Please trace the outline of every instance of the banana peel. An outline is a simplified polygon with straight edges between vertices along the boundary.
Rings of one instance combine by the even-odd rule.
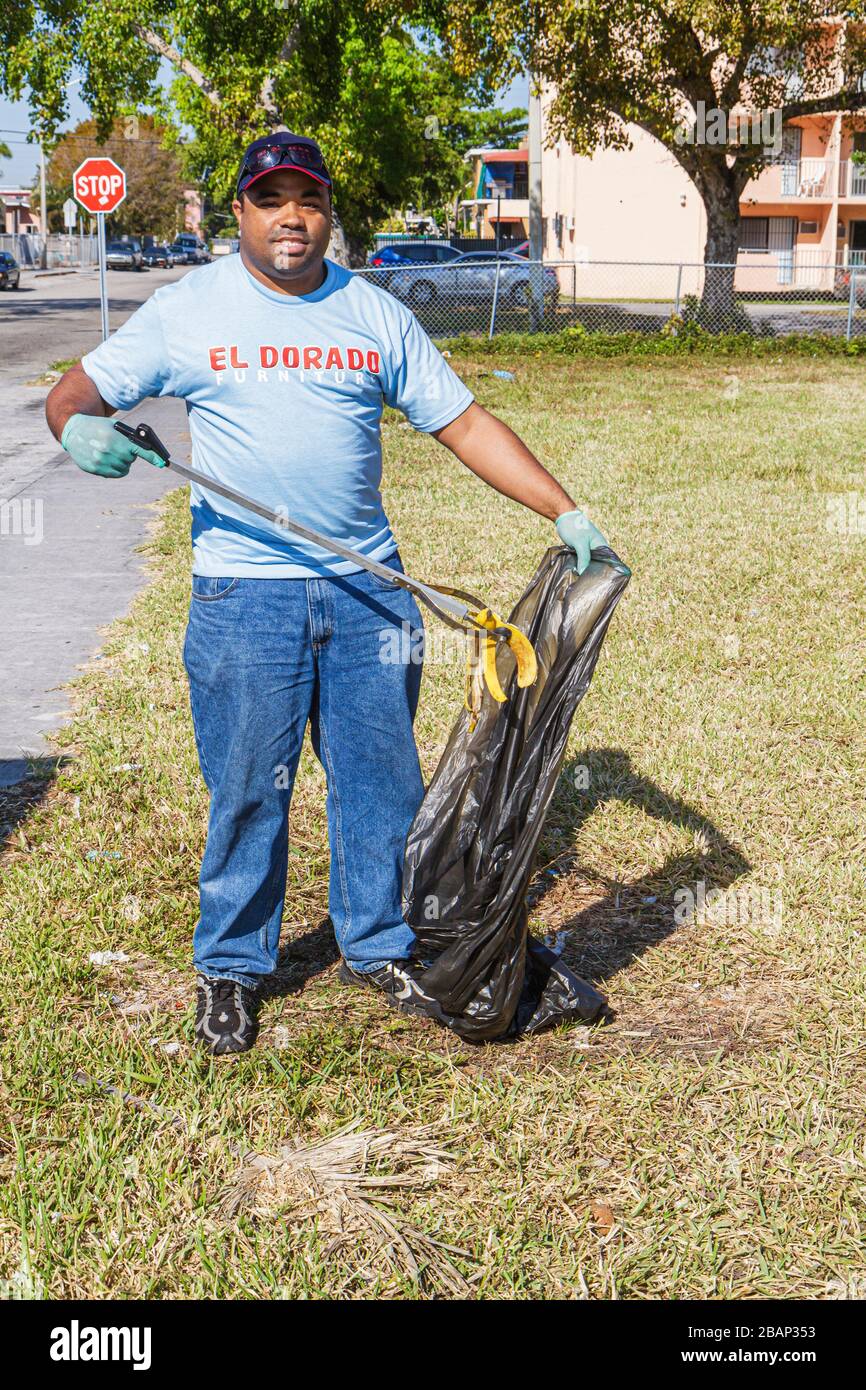
[[[498,640],[505,641],[515,657],[517,668],[517,683],[520,689],[533,684],[538,674],[537,661],[532,644],[522,631],[514,625],[503,620],[489,608],[482,608],[473,614],[473,626],[467,658],[465,706],[469,713],[469,733],[474,730],[481,707],[485,685],[494,700],[502,704],[507,698],[499,679],[496,662]]]
[[[475,596],[461,589],[437,583],[427,585],[425,601],[448,625],[468,634],[469,644],[467,655],[464,704],[470,716],[468,726],[470,734],[474,729],[481,709],[485,686],[495,701],[502,704],[507,698],[499,679],[496,663],[497,643],[502,640],[509,646],[516,660],[518,686],[522,688],[533,684],[538,674],[537,660],[531,642],[517,626],[502,619]],[[461,600],[466,606],[465,615],[458,619],[435,605],[435,594],[446,595]]]

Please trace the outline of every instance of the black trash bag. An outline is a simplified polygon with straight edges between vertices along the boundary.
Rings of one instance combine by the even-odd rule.
[[[574,552],[566,546],[549,548],[510,618],[532,641],[538,661],[538,678],[530,688],[517,688],[515,659],[505,644],[498,643],[497,672],[509,700],[501,705],[485,690],[476,728],[469,734],[467,710],[461,713],[406,839],[402,888],[403,915],[418,939],[417,955],[428,964],[417,977],[423,991],[437,1000],[448,1028],[473,1041],[534,1033],[569,1018],[590,1022],[604,1012],[605,997],[569,971],[554,953],[529,936],[526,896],[544,818],[557,783],[574,714],[589,685],[611,616],[629,581],[630,571],[609,548],[597,549],[583,575],[577,576]]]

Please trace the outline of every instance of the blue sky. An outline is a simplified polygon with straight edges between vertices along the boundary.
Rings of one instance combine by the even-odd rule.
[[[0,141],[5,142],[13,153],[11,158],[0,158],[0,186],[20,185],[30,187],[38,166],[38,146],[26,144],[26,135],[29,128],[29,114],[26,100],[15,103],[0,97]],[[524,75],[513,83],[500,97],[498,104],[506,108],[528,105],[528,76]],[[88,117],[90,112],[77,93],[74,83],[69,92],[70,114],[62,129],[72,129],[80,121]],[[163,63],[163,79],[167,82],[171,69],[167,63]]]

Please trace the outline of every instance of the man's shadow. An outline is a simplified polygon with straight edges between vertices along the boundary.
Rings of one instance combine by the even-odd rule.
[[[546,865],[537,866],[527,895],[532,918],[563,874],[581,871],[580,830],[595,812],[619,800],[652,818],[692,832],[692,846],[669,856],[634,880],[609,877],[595,869],[586,876],[587,895],[593,900],[559,921],[555,929],[564,962],[577,974],[601,983],[629,965],[635,959],[673,934],[679,925],[675,894],[684,889],[698,899],[700,883],[706,893],[715,888],[726,890],[752,867],[741,851],[715,824],[677,796],[667,792],[634,769],[629,755],[619,748],[588,748],[564,765],[547,817],[561,828],[561,845]]]
[[[587,894],[593,901],[559,922],[556,931],[564,962],[576,973],[598,983],[612,976],[677,930],[674,895],[681,888],[697,894],[697,885],[703,881],[707,893],[712,888],[726,889],[752,867],[739,849],[706,817],[678,797],[668,793],[635,770],[628,754],[617,748],[587,749],[564,765],[547,816],[547,838],[551,839],[551,821],[560,828],[561,846],[546,864],[539,852],[527,895],[531,919],[562,876],[581,870],[580,830],[595,812],[617,800],[633,805],[650,817],[692,832],[693,846],[668,857],[641,877],[626,882],[594,871],[587,878]],[[297,993],[310,980],[336,962],[339,956],[328,916],[281,948],[279,967],[265,989],[271,996]]]

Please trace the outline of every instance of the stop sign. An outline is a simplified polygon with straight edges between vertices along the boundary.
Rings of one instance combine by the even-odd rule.
[[[73,176],[73,195],[90,213],[111,213],[126,197],[125,172],[110,158],[93,157],[81,162]]]

